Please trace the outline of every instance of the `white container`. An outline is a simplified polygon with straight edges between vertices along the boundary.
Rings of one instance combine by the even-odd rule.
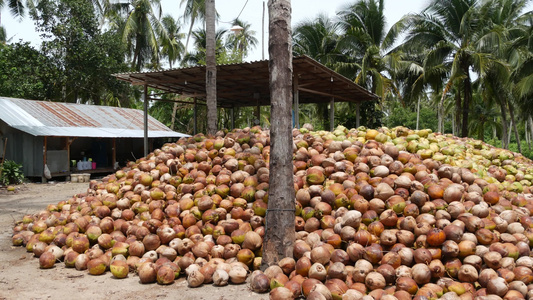
[[[83,174],[77,174],[78,176],[78,182],[82,183],[85,182],[85,178]]]
[[[71,182],[76,183],[78,182],[78,174],[71,174]]]
[[[91,174],[89,173],[84,173],[83,175],[82,173],[84,180],[84,182],[90,182],[90,178]]]

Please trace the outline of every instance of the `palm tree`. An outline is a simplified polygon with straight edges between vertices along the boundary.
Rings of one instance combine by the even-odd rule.
[[[165,40],[169,39],[168,34],[161,23],[159,18],[154,11],[153,6],[160,11],[160,0],[131,0],[130,6],[134,8],[129,11],[126,21],[122,30],[123,41],[127,46],[132,56],[132,68],[139,72],[147,62],[151,60],[158,62],[160,57],[158,38]]]
[[[196,50],[186,54],[182,60],[182,64],[186,66],[205,65],[206,59],[206,33],[205,29],[199,29],[192,32],[194,40],[194,48]],[[224,37],[227,32],[227,29],[218,28],[215,33],[216,47],[216,53],[217,57],[225,50]]]
[[[291,91],[292,81],[292,46],[290,33],[291,29],[291,0],[269,0],[268,4],[269,10],[269,30],[270,84],[272,125],[271,132],[271,146],[269,192],[268,210],[272,213],[266,214],[265,221],[268,225],[264,238],[263,259],[262,269],[277,263],[284,257],[292,257],[295,236],[294,223],[294,196],[292,162],[292,126],[291,117],[292,95]]]
[[[396,24],[387,32],[385,31],[386,25],[383,0],[359,0],[347,6],[338,13],[339,25],[343,29],[342,37],[338,45],[339,51],[344,54],[345,61],[337,64],[337,70],[350,78],[354,78],[357,83],[368,88],[383,99],[392,94],[397,94],[397,89],[392,79],[398,68],[402,58],[401,53],[390,52],[396,41],[402,28],[402,23]]]
[[[0,44],[5,44],[7,39],[7,35],[6,31],[4,27],[0,25]]]
[[[190,22],[190,24],[185,45],[185,51],[187,52],[188,47],[190,38],[192,34],[194,26],[196,21],[203,21],[205,18],[206,7],[205,6],[205,0],[181,0],[180,5],[181,6],[185,4],[185,8],[184,12],[183,17]]]
[[[520,139],[517,128],[517,122],[515,119],[515,108],[520,106],[520,93],[512,92],[522,76],[517,74],[527,65],[528,56],[531,57],[531,50],[519,41],[526,41],[531,38],[524,22],[531,13],[525,15],[521,15],[529,0],[489,0],[481,8],[481,12],[484,18],[483,34],[480,39],[479,46],[483,51],[491,53],[492,55],[505,63],[504,69],[497,64],[490,69],[491,79],[486,81],[484,85],[492,85],[486,89],[498,91],[494,96],[500,105],[502,121],[502,142],[504,148],[508,148],[507,125],[507,109],[509,112],[510,122],[513,126],[513,129],[518,146],[518,150],[521,151],[520,143]],[[531,74],[531,68],[527,73]]]
[[[166,57],[169,63],[169,67],[172,68],[173,63],[182,58],[182,54],[184,51],[184,46],[181,40],[184,36],[184,34],[180,33],[181,29],[181,25],[178,20],[174,19],[171,15],[165,15],[161,22],[164,28],[168,35],[168,39],[161,39],[160,44],[162,48],[161,51],[161,56]]]
[[[240,20],[236,18],[232,24],[237,25],[242,28],[239,33],[229,35],[227,43],[227,47],[234,51],[238,52],[241,63],[243,60],[243,58],[247,57],[249,50],[256,47],[259,41],[255,37],[256,32],[251,29],[251,24]]]
[[[337,50],[338,42],[340,38],[339,34],[340,30],[338,23],[334,22],[324,14],[319,14],[316,18],[303,21],[295,26],[293,32],[293,55],[306,55],[331,68],[334,68],[337,62],[343,60],[343,54]],[[327,103],[316,104],[315,115],[318,116],[317,120],[321,120],[321,125],[323,129],[329,128],[329,115]],[[314,125],[320,125],[318,123]]]
[[[293,32],[293,51],[294,55],[306,55],[329,67],[333,67],[340,58],[341,56],[337,49],[337,45],[340,37],[339,34],[339,24],[334,22],[324,14],[319,14],[316,18],[303,21],[296,25]]]
[[[0,0],[0,10],[7,4],[8,7],[12,15],[20,18],[24,17],[27,8],[31,9],[32,11],[35,7],[35,3],[31,0],[27,0],[24,2],[21,0]]]
[[[207,133],[213,135],[216,133],[217,127],[217,107],[216,64],[216,41],[215,18],[215,0],[205,0],[206,30],[206,96],[207,118]]]
[[[433,68],[437,66],[444,66],[450,74],[444,87],[439,105],[439,131],[443,131],[443,102],[448,92],[454,86],[460,86],[460,96],[456,97],[456,113],[462,113],[461,130],[461,136],[468,136],[469,112],[473,92],[471,72],[475,72],[481,80],[487,75],[490,68],[500,63],[489,52],[485,51],[480,45],[485,23],[479,11],[478,0],[432,0],[421,13],[410,15],[405,21],[410,28],[404,46],[417,49],[428,49],[424,64],[424,68]]]

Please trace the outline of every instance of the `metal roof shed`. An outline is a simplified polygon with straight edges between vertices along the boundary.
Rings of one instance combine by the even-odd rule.
[[[6,153],[6,159],[10,159],[23,164],[25,175],[31,177],[42,177],[44,170],[44,164],[48,166],[54,176],[70,175],[70,159],[81,159],[80,152],[91,152],[91,148],[95,149],[96,144],[110,150],[110,153],[100,153],[106,164],[101,164],[97,170],[87,170],[83,172],[96,172],[108,170],[113,170],[116,161],[117,153],[131,153],[131,147],[136,143],[142,146],[142,139],[145,135],[143,117],[143,111],[134,109],[66,103],[39,101],[0,97],[0,136],[3,140],[8,139]],[[152,117],[148,117],[148,129],[147,134],[150,139],[169,137],[179,138],[187,135],[173,131]],[[87,145],[81,146],[82,140]],[[92,152],[99,152],[98,149]],[[3,142],[0,148],[4,146]]]
[[[378,96],[368,91],[351,80],[332,70],[313,59],[307,56],[293,57],[293,84],[295,125],[299,128],[298,111],[298,103],[320,103],[349,102],[356,103],[358,108],[360,102],[377,100]],[[269,72],[269,60],[258,61],[235,64],[217,65],[217,106],[227,108],[270,105]],[[182,68],[148,72],[123,73],[114,75],[118,79],[129,82],[134,85],[142,85],[153,88],[169,93],[175,93],[187,97],[194,98],[195,108],[198,100],[201,104],[205,104],[205,66],[195,66],[197,67]],[[330,118],[333,118],[333,109],[330,114]],[[192,105],[193,102],[184,102]],[[160,100],[152,98],[148,100]]]

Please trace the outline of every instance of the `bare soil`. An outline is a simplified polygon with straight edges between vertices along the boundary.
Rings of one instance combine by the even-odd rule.
[[[17,186],[16,192],[9,192],[4,188],[0,188],[0,300],[9,299],[67,299],[71,298],[79,300],[86,299],[185,299],[212,299],[223,300],[268,299],[268,294],[257,294],[250,291],[247,284],[218,287],[209,284],[195,289],[188,288],[184,275],[172,285],[165,286],[154,284],[144,285],[139,282],[139,277],[131,272],[126,279],[115,279],[109,271],[100,276],[93,276],[84,271],[67,268],[59,261],[53,269],[45,270],[40,269],[38,260],[23,247],[12,246],[12,228],[14,223],[26,214],[32,214],[46,208],[48,204],[66,200],[76,194],[85,192],[88,187],[88,183],[79,183],[61,182],[42,184],[31,183]]]

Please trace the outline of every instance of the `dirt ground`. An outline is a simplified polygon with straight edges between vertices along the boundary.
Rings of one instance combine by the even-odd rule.
[[[80,300],[85,299],[203,299],[229,300],[234,299],[268,299],[268,294],[258,294],[250,292],[247,285],[231,285],[224,287],[216,287],[212,285],[207,285],[194,289],[188,288],[184,276],[171,285],[163,286],[155,284],[143,285],[135,274],[130,273],[126,279],[114,279],[109,271],[100,276],[93,276],[84,271],[79,271],[65,268],[63,263],[57,263],[53,269],[45,270],[40,269],[38,260],[23,247],[12,247],[12,226],[16,220],[20,220],[24,214],[32,214],[46,208],[47,204],[54,203],[67,199],[78,193],[85,192],[89,183],[79,183],[61,182],[55,183],[39,184],[33,183],[17,186],[16,192],[9,192],[4,188],[0,190],[0,300],[9,299],[51,299],[72,298]]]

